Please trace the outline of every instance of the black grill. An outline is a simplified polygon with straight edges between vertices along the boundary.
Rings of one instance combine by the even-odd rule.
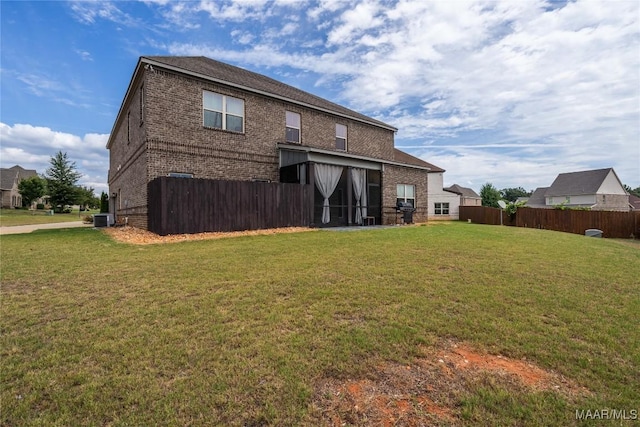
[[[415,210],[411,203],[399,201],[396,206],[396,213],[402,213],[403,217],[403,221],[405,224],[409,224],[413,223],[413,214]]]

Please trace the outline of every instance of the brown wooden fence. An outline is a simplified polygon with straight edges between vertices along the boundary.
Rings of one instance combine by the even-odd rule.
[[[312,204],[313,190],[310,185],[240,181],[229,181],[165,177],[153,179],[148,185],[148,230],[160,235],[221,231],[235,231],[296,226],[309,226],[312,221]]]
[[[505,212],[503,212],[503,224],[513,226],[545,229],[580,234],[584,234],[586,229],[598,229],[603,231],[603,237],[618,238],[640,238],[640,211],[624,212],[545,209],[539,209],[522,207],[518,209],[513,219]],[[480,206],[461,206],[459,219],[465,221],[470,220],[475,223],[500,225],[500,209]]]

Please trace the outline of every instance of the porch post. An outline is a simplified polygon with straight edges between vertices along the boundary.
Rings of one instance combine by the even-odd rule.
[[[347,214],[348,222],[349,227],[353,224],[352,217],[352,203],[353,191],[352,172],[352,168],[350,165],[347,169],[347,202],[348,216]]]
[[[315,213],[314,209],[315,189],[315,162],[308,162],[307,175],[307,179],[308,178],[307,182],[310,186],[311,193],[309,199],[309,204],[308,208],[310,213],[310,226],[313,227],[315,218],[314,217]]]

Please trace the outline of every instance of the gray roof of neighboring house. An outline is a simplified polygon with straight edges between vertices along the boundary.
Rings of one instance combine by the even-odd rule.
[[[19,166],[20,165],[16,165],[10,168],[0,168],[0,189],[5,190],[9,190],[13,188],[13,184],[17,176],[22,179],[37,175],[37,172],[34,170],[25,169]]]
[[[17,173],[17,171],[5,168],[1,168],[0,171],[0,189],[5,190],[10,190],[13,186]]]
[[[633,195],[635,194],[630,194],[629,197],[629,203],[633,208],[635,210],[640,210],[640,197]]]
[[[546,204],[545,194],[549,187],[540,187],[535,189],[535,190],[532,194],[528,199],[526,205],[530,207],[537,206],[545,206]]]
[[[429,173],[436,172],[445,172],[445,170],[438,167],[421,159],[411,155],[401,150],[394,148],[394,159],[396,162],[425,167],[429,168]]]
[[[369,117],[317,96],[263,75],[202,56],[197,57],[185,56],[147,56],[140,58],[140,61],[153,65],[173,67],[176,71],[180,71],[241,89],[305,106],[364,122],[397,132],[396,128],[383,122]]]
[[[602,184],[607,176],[613,169],[611,168],[585,171],[559,174],[545,194],[545,196],[560,196],[579,195],[596,194]]]
[[[443,189],[447,191],[461,195],[465,197],[474,198],[480,198],[480,197],[473,189],[465,187],[460,186],[456,184],[454,184],[449,187]]]

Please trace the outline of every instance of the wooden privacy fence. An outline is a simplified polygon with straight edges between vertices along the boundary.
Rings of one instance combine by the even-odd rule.
[[[580,234],[584,234],[586,229],[598,229],[603,231],[603,236],[613,238],[629,238],[633,236],[640,239],[640,211],[622,212],[545,209],[540,209],[523,207],[518,209],[513,219],[505,212],[503,212],[503,225],[531,228],[538,228]],[[500,209],[480,206],[460,206],[460,212],[459,219],[465,221],[470,220],[475,223],[500,225]]]
[[[164,177],[159,177],[148,183],[148,230],[160,235],[223,231],[235,231],[296,226],[309,226],[312,221],[312,204],[313,190],[310,185],[241,181],[233,181]]]

